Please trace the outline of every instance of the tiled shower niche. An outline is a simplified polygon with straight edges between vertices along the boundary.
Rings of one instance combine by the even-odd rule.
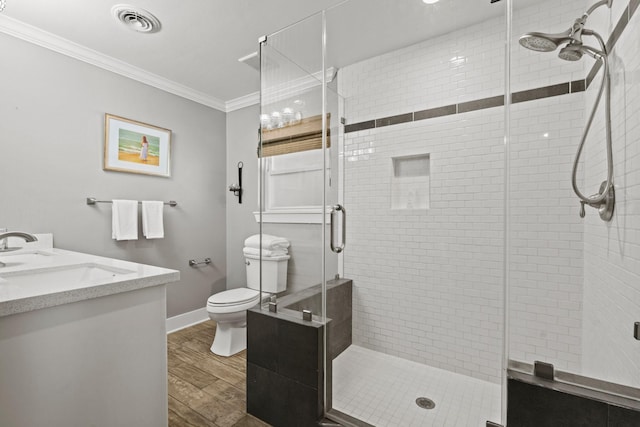
[[[429,198],[430,188],[430,154],[417,154],[415,155],[396,157],[392,157],[391,198],[391,209],[428,209],[430,200]]]

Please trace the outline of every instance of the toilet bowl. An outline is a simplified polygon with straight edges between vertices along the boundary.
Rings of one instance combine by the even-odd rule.
[[[262,257],[262,298],[260,294],[260,255],[245,255],[245,261],[247,273],[247,287],[231,289],[217,293],[208,298],[206,309],[210,318],[216,322],[216,333],[210,350],[218,355],[227,357],[246,349],[246,310],[251,309],[262,301],[267,300],[270,295],[286,290],[286,274],[289,255],[281,255],[273,257]]]
[[[211,351],[216,354],[223,356],[230,356],[243,350],[246,348],[246,310],[252,308],[260,302],[260,295],[259,291],[247,288],[238,288],[225,291],[215,294],[208,299],[207,304],[207,311],[210,318],[216,322],[216,332],[214,341],[211,347]]]

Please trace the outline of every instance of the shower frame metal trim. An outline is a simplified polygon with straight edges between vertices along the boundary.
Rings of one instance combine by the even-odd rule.
[[[554,380],[549,380],[538,377],[534,375],[534,368],[533,364],[513,360],[509,360],[507,374],[509,379],[515,379],[554,390],[568,393],[612,404],[637,411],[640,410],[640,389],[590,377],[583,376],[560,370],[554,370]]]

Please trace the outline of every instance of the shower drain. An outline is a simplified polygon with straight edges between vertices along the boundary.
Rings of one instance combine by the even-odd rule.
[[[433,409],[435,406],[435,402],[432,400],[428,398],[424,397],[420,397],[416,399],[416,403],[420,408],[427,409]]]

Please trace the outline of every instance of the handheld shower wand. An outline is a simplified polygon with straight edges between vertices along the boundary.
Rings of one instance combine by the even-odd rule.
[[[572,27],[563,33],[553,34],[534,32],[527,33],[520,37],[519,42],[523,47],[536,51],[548,52],[556,50],[562,43],[567,43],[560,51],[558,55],[560,59],[571,61],[579,61],[585,53],[603,64],[603,78],[593,107],[585,127],[574,161],[572,175],[572,187],[581,202],[580,217],[585,218],[585,204],[598,209],[600,217],[605,221],[610,221],[613,216],[615,201],[615,196],[613,180],[612,139],[611,134],[610,87],[609,66],[606,45],[603,39],[597,32],[585,28],[586,20],[594,10],[603,5],[611,8],[613,0],[601,0],[589,8],[581,18],[576,19]],[[605,113],[607,168],[607,179],[601,183],[598,193],[586,197],[579,189],[577,185],[577,171],[581,155],[598,106],[601,100],[604,91],[605,93]],[[597,39],[600,49],[584,45],[582,41],[583,36],[592,36]]]

